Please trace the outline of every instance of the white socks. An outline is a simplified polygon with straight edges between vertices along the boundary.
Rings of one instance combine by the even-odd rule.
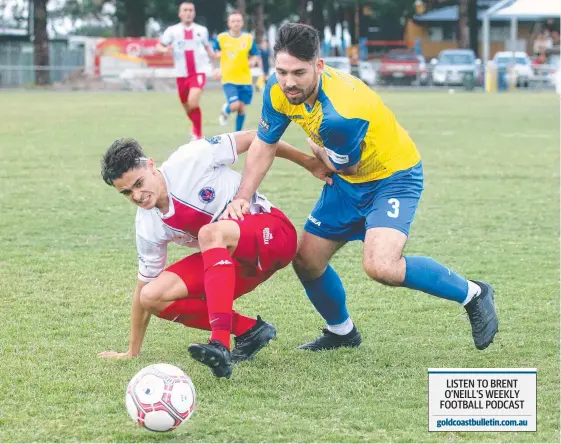
[[[470,302],[474,297],[479,295],[481,293],[481,289],[478,285],[473,282],[469,280],[467,280],[468,286],[468,293],[466,298],[462,304],[464,306]]]
[[[345,335],[351,332],[354,326],[354,325],[350,317],[348,317],[343,323],[335,325],[328,325],[327,327],[329,331],[337,335]]]

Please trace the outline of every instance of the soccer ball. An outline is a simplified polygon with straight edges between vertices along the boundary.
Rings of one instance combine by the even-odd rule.
[[[191,416],[195,408],[195,401],[196,395],[194,386],[190,378],[180,368],[167,364],[155,364],[144,368],[133,377],[128,385],[126,393],[126,407],[131,418],[138,424],[152,431],[164,432],[174,430],[186,422]]]

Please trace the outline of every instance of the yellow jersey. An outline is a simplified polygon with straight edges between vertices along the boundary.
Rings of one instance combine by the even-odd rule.
[[[249,63],[249,56],[258,55],[259,53],[252,35],[244,32],[237,37],[233,37],[227,32],[223,32],[217,36],[214,45],[214,50],[221,51],[220,60],[220,67],[222,75],[222,84],[248,85],[252,85],[252,78]]]
[[[340,175],[345,180],[352,183],[362,183],[386,178],[398,171],[409,169],[421,161],[420,155],[413,141],[405,130],[399,124],[394,115],[377,94],[359,79],[335,69],[326,66],[321,76],[317,100],[312,108],[306,104],[294,105],[289,102],[278,83],[275,73],[268,81],[264,93],[261,119],[258,128],[258,137],[269,144],[277,143],[291,121],[300,125],[311,139],[324,148],[334,166],[338,169],[349,167],[360,161],[358,172],[353,175]]]

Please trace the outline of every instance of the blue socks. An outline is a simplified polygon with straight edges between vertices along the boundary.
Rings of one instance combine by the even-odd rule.
[[[223,110],[228,116],[231,112],[230,105],[231,104],[227,103],[223,106]]]
[[[237,131],[241,131],[243,127],[246,115],[244,114],[238,114],[236,118],[236,122],[235,129]]]
[[[334,269],[329,264],[323,275],[316,279],[311,281],[301,281],[308,297],[316,309],[324,319],[328,325],[336,325],[341,324],[346,321],[349,317],[346,305],[346,294],[341,281]]]
[[[406,268],[405,279],[402,285],[408,288],[421,291],[438,297],[458,302],[463,303],[467,296],[468,292],[468,284],[467,280],[429,257],[417,256],[405,256]]]

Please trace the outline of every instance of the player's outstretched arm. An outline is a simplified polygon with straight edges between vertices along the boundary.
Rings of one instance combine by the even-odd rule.
[[[103,358],[124,359],[128,359],[136,357],[140,354],[146,331],[151,316],[150,313],[143,309],[140,303],[140,293],[143,287],[148,284],[146,282],[138,281],[133,297],[131,312],[131,324],[129,350],[126,352],[107,351],[99,353],[99,357]]]
[[[277,142],[278,146],[274,156],[286,159],[298,165],[312,173],[316,177],[332,185],[331,171],[326,167],[322,161],[313,156],[307,154],[284,141],[281,140]],[[252,142],[257,136],[257,130],[249,130],[233,133],[236,140],[236,150],[239,155],[247,152]]]

